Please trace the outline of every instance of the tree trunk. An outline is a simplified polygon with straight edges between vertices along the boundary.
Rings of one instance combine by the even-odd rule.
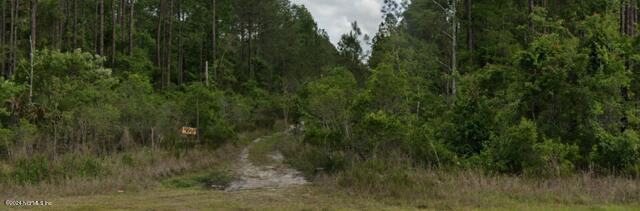
[[[199,57],[199,80],[201,83],[204,82],[204,62],[204,42],[205,38],[201,38],[203,42],[202,43],[200,46],[199,51],[200,56]]]
[[[252,58],[252,47],[253,25],[253,21],[251,16],[249,17],[248,30],[248,66],[250,74],[250,80],[255,80],[255,73],[253,69]]]
[[[217,83],[218,80],[216,63],[217,49],[217,29],[216,4],[216,0],[212,0],[212,50],[212,69],[214,73],[214,79]]]
[[[121,40],[124,40],[126,35],[126,31],[124,30],[126,29],[125,20],[126,9],[125,0],[120,0],[120,9],[118,12],[120,20]]]
[[[632,37],[636,37],[637,12],[637,0],[622,0],[620,7],[621,7],[620,14],[620,33],[627,36]],[[628,103],[630,100],[629,91],[629,87],[621,87],[621,95],[624,101]],[[628,117],[624,113],[622,110],[623,116],[621,120],[622,126],[621,130],[624,131],[629,127],[629,121]],[[624,59],[625,67],[628,69],[633,69],[633,64],[626,55],[623,59]]]
[[[37,24],[36,20],[37,14],[37,10],[38,0],[31,0],[32,7],[31,10],[31,40],[32,38],[31,47],[32,49],[36,49],[37,37]]]
[[[454,14],[450,18],[452,21],[452,37],[451,60],[451,74],[452,80],[451,88],[452,96],[455,96],[457,93],[456,76],[458,75],[457,62],[457,49],[458,45],[457,42],[458,36],[457,38],[458,32],[458,21],[455,14],[457,13],[457,0],[453,0],[453,2],[450,6],[452,10],[452,14]]]
[[[14,69],[14,59],[16,44],[16,36],[17,14],[16,9],[17,11],[17,0],[11,0],[10,3],[10,32],[9,45],[8,60],[8,64],[6,77],[9,78],[11,77]]]
[[[78,0],[73,0],[73,14],[72,33],[72,49],[74,49],[78,47],[77,44],[77,34],[78,32],[77,27],[78,23],[78,8],[77,3],[78,5]]]
[[[167,77],[167,85],[171,84],[172,62],[172,30],[174,13],[173,12],[174,0],[170,0],[169,3],[169,10],[167,11],[168,25],[168,37],[166,47],[166,57],[167,65],[166,63]]]
[[[98,54],[104,56],[104,39],[105,37],[104,32],[105,28],[104,15],[104,0],[100,0],[99,8],[100,12],[100,22],[99,39],[98,43],[99,47],[99,51]]]
[[[133,56],[134,40],[133,41],[134,25],[134,16],[135,0],[128,0],[130,1],[130,5],[129,26],[129,33],[128,37],[129,43],[129,56]]]
[[[0,46],[5,46],[5,42],[6,32],[5,33],[6,25],[6,19],[5,21],[6,14],[6,10],[7,4],[6,6],[6,1],[3,0],[1,15],[0,20],[0,24],[2,27],[0,30]],[[6,50],[7,49],[3,48],[0,52],[2,52],[2,58],[0,62],[0,72],[6,79],[7,74],[5,66],[6,59],[5,54],[6,56]]]
[[[31,26],[30,47],[30,71],[29,78],[30,82],[29,87],[29,104],[32,104],[33,92],[34,69],[34,59],[36,46],[37,34],[37,18],[36,20],[37,14],[37,0],[31,0]]]
[[[182,2],[179,2],[177,6],[178,20],[179,25],[178,44],[178,84],[181,85],[183,84],[183,68],[184,64],[183,53],[183,28],[184,28],[182,8]]]
[[[112,0],[111,2],[112,22],[112,31],[111,50],[111,65],[113,66],[115,65],[116,49],[116,45],[117,35],[116,31],[117,21],[116,4],[117,4],[116,0]]]
[[[534,0],[528,0],[528,11],[529,15],[532,15],[535,5],[535,4]],[[534,25],[533,21],[530,16],[528,19],[529,19],[529,30],[532,32],[534,29]]]
[[[71,41],[68,36],[66,36],[68,33],[70,24],[73,17],[71,16],[73,15],[72,10],[72,1],[74,0],[65,0],[63,20],[61,26],[60,43],[61,47],[59,47],[63,50],[68,50],[69,48],[69,44]]]
[[[467,45],[470,55],[470,59],[472,65],[473,62],[473,49],[474,51],[473,42],[473,33],[472,14],[472,0],[466,0],[466,4],[467,24]]]
[[[164,11],[164,0],[160,0],[159,4],[158,19],[158,23],[156,39],[156,47],[157,51],[156,54],[157,64],[160,69],[161,75],[161,86],[164,90],[164,86],[165,76],[164,67],[162,64],[162,45],[161,47],[162,41],[162,35]]]

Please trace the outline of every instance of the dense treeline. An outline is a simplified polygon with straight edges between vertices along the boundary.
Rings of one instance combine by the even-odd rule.
[[[410,2],[385,1],[384,20],[377,35],[373,39],[373,50],[367,64],[371,74],[363,87],[357,89],[354,77],[342,69],[327,69],[322,79],[307,84],[303,97],[303,112],[309,126],[304,138],[311,144],[325,147],[307,152],[312,158],[324,157],[314,164],[329,169],[355,168],[351,160],[366,161],[365,166],[376,166],[377,161],[408,153],[415,164],[427,166],[484,169],[492,172],[522,174],[534,176],[561,176],[583,171],[635,175],[640,174],[640,147],[638,115],[638,72],[637,1],[503,1],[415,0]]]
[[[23,1],[2,1],[0,20],[1,69],[5,79],[0,80],[0,156],[17,169],[3,168],[0,175],[16,175],[20,172],[33,172],[20,181],[40,181],[44,171],[20,171],[24,168],[41,168],[25,165],[34,154],[53,158],[66,153],[107,155],[140,147],[175,149],[185,143],[176,128],[191,126],[201,129],[197,139],[212,146],[220,145],[239,131],[273,127],[275,119],[283,119],[285,124],[304,122],[303,149],[295,151],[303,161],[297,166],[312,172],[322,169],[331,172],[349,171],[364,166],[381,169],[377,162],[406,156],[411,166],[483,169],[491,172],[546,176],[562,176],[584,171],[630,175],[640,175],[640,121],[638,117],[639,91],[637,17],[637,0],[558,1],[442,0],[384,1],[383,22],[373,39],[363,34],[355,21],[335,48],[304,6],[293,5],[287,0],[213,0],[185,1],[163,0],[41,0]],[[364,52],[364,42],[372,42],[372,52]]]
[[[129,151],[141,147],[172,149],[187,147],[194,142],[217,146],[235,137],[236,132],[272,126],[275,119],[287,119],[294,114],[293,98],[305,82],[319,76],[323,66],[339,63],[339,54],[329,41],[327,34],[317,27],[311,15],[303,6],[293,5],[288,0],[266,0],[244,1],[222,0],[183,1],[165,0],[7,0],[0,3],[0,52],[0,58],[3,77],[0,81],[0,160],[0,174],[21,181],[38,182],[67,153],[94,157]],[[197,138],[182,137],[178,130],[182,125],[200,128]],[[36,166],[22,165],[35,162]],[[26,176],[18,172],[27,172]]]

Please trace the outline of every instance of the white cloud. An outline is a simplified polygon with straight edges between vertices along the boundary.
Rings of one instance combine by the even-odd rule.
[[[292,3],[305,5],[305,7],[309,10],[320,27],[326,30],[333,44],[336,45],[339,41],[342,34],[348,33],[351,29],[351,22],[357,21],[362,30],[362,32],[370,36],[374,36],[378,29],[379,24],[382,20],[380,11],[382,6],[382,0],[292,0]],[[365,49],[369,48],[367,45]]]

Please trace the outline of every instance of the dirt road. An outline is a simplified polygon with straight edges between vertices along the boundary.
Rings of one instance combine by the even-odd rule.
[[[243,150],[240,156],[238,171],[239,178],[231,183],[225,190],[228,192],[233,191],[257,189],[268,188],[281,188],[306,184],[307,182],[300,172],[287,166],[283,162],[284,158],[280,152],[276,151],[270,152],[268,157],[271,161],[272,165],[257,166],[249,160],[250,148],[254,146],[264,139],[259,137]]]

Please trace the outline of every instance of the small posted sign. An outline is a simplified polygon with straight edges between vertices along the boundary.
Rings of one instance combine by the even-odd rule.
[[[183,135],[187,135],[196,136],[197,134],[197,128],[186,127],[182,127],[181,130],[181,134]]]

